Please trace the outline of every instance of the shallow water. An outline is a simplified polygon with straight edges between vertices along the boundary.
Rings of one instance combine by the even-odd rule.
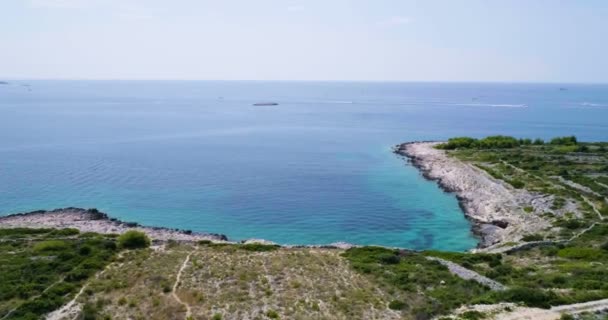
[[[123,220],[147,224],[226,234],[230,239],[263,238],[286,244],[318,244],[338,241],[416,248],[463,250],[475,246],[476,242],[454,196],[443,192],[432,182],[425,181],[416,170],[391,152],[392,146],[403,141],[441,139],[458,135],[482,136],[496,134],[547,138],[558,135],[575,134],[582,140],[608,140],[608,86],[589,85],[290,82],[120,81],[13,81],[0,87],[0,214],[69,206],[95,207]],[[251,106],[260,101],[278,101],[280,106]]]

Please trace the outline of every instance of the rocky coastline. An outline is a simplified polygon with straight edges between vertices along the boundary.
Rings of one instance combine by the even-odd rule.
[[[222,234],[206,233],[199,233],[188,230],[175,229],[160,227],[143,226],[135,222],[126,222],[110,217],[106,214],[96,209],[85,209],[72,207],[49,210],[40,210],[23,213],[18,213],[0,217],[0,228],[74,228],[84,232],[93,232],[105,234],[120,234],[130,230],[136,230],[144,232],[153,240],[162,241],[170,240],[183,241],[193,241],[208,240],[222,242],[228,242],[227,236]]]
[[[440,188],[455,195],[466,218],[472,222],[472,232],[479,238],[478,249],[493,249],[509,242],[518,242],[525,235],[534,233],[552,226],[549,222],[537,215],[523,213],[523,207],[531,205],[542,206],[545,202],[542,195],[533,194],[525,190],[515,189],[501,181],[494,179],[481,169],[448,156],[444,151],[434,148],[440,142],[426,141],[404,143],[396,146],[393,152],[407,158],[410,163],[419,170],[426,179],[436,181]],[[159,227],[143,226],[135,222],[127,222],[121,221],[95,209],[86,209],[70,207],[52,210],[41,210],[4,216],[0,218],[0,228],[76,228],[82,232],[113,233],[119,234],[133,229],[145,232],[154,241],[194,241],[207,240],[218,242],[237,243],[230,241],[226,235],[211,233],[200,233],[184,230]],[[338,248],[345,249],[355,246],[348,243],[334,243],[325,245],[284,245],[284,247]],[[270,241],[259,239],[242,240],[238,243],[257,243],[277,245]]]
[[[127,222],[111,217],[107,214],[96,209],[87,209],[71,207],[48,210],[38,210],[29,212],[12,214],[0,217],[0,228],[75,228],[82,232],[92,232],[104,234],[120,234],[130,230],[137,230],[145,233],[155,242],[161,242],[170,240],[181,242],[195,242],[203,240],[208,240],[216,243],[277,245],[286,248],[310,248],[333,249],[348,249],[357,246],[346,242],[317,245],[281,245],[265,239],[248,239],[240,241],[231,241],[225,234],[209,233],[200,233],[189,230],[176,229],[163,227],[143,226],[136,222]]]
[[[434,147],[441,142],[427,141],[401,143],[395,147],[394,152],[407,158],[412,165],[417,168],[426,179],[436,181],[442,190],[455,194],[465,215],[473,224],[472,231],[480,240],[478,248],[496,247],[509,242],[518,242],[524,235],[534,233],[545,228],[550,227],[550,223],[539,216],[532,214],[524,214],[523,207],[542,202],[543,195],[533,194],[525,190],[515,189],[501,181],[494,179],[481,169],[448,156],[445,152]]]

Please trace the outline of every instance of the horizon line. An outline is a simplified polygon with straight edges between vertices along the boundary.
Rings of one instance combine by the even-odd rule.
[[[168,78],[42,78],[0,77],[0,81],[4,81],[8,82],[13,81],[183,81],[231,82],[334,82],[369,83],[452,83],[456,84],[460,83],[464,84],[468,83],[475,84],[558,84],[583,85],[608,85],[608,82],[560,81],[536,81],[514,80],[509,81],[505,80],[352,80],[330,79],[323,80],[317,79],[190,79]]]

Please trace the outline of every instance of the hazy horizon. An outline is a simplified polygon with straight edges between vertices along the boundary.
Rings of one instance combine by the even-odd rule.
[[[145,1],[91,0],[29,0],[0,3],[0,16],[8,27],[0,30],[3,48],[0,52],[0,78],[31,80],[118,80],[301,81],[438,82],[560,83],[608,84],[608,60],[603,57],[608,45],[603,39],[608,38],[608,3],[603,1],[566,1],[558,4],[551,1],[517,1],[488,3],[480,0],[423,2],[386,0],[372,2],[360,0],[312,1],[263,0],[254,2],[231,0],[221,2],[185,0],[170,3],[158,0]]]

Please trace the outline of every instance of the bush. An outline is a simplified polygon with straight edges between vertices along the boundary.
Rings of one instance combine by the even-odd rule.
[[[462,137],[450,138],[447,143],[438,145],[437,148],[449,150],[460,149],[500,149],[513,148],[522,145],[528,145],[532,143],[530,139],[518,139],[508,136],[497,135],[495,136],[489,136],[479,140],[469,137]]]
[[[239,246],[239,248],[248,251],[260,252],[271,251],[277,250],[280,246],[276,245],[271,245],[255,243],[250,243],[252,244],[246,244]]]
[[[584,260],[594,260],[602,256],[602,253],[599,249],[583,247],[570,247],[559,250],[558,256],[564,258]]]
[[[57,240],[51,240],[47,241],[44,241],[40,242],[35,245],[34,244],[33,250],[36,252],[62,251],[68,249],[68,245],[65,241]]]
[[[391,253],[384,253],[386,254],[381,254],[378,256],[379,260],[382,264],[397,264],[401,261],[400,260],[399,256],[396,255]]]
[[[467,311],[461,314],[460,316],[462,319],[471,320],[480,320],[486,318],[486,315],[478,311],[476,311],[472,310],[474,311]]]
[[[442,149],[451,150],[459,148],[471,148],[477,141],[478,140],[473,138],[467,137],[457,137],[453,138],[450,138],[447,143],[441,144],[437,146],[438,148]]]
[[[130,230],[118,237],[118,246],[122,248],[130,249],[147,248],[150,244],[150,240],[146,234],[140,231]]]
[[[501,298],[507,301],[517,303],[522,303],[528,307],[532,307],[549,308],[553,304],[560,303],[556,294],[550,291],[545,291],[538,289],[520,287],[511,289],[498,293]]]
[[[393,310],[401,310],[405,309],[406,305],[405,302],[397,300],[392,300],[388,305],[389,308]]]
[[[201,240],[197,242],[197,244],[203,246],[207,246],[213,243],[212,242],[211,240]]]
[[[512,185],[514,188],[519,189],[523,188],[525,185],[525,183],[523,181],[515,179],[511,180],[509,180],[508,183]]]
[[[268,310],[266,313],[266,316],[271,319],[278,319],[280,318],[278,313],[276,311],[272,310]]]
[[[73,228],[66,228],[64,229],[60,229],[54,230],[48,234],[51,236],[68,236],[77,235],[81,232],[77,229]]]
[[[558,221],[557,224],[559,226],[572,230],[578,229],[584,226],[584,223],[578,220],[574,219],[567,219],[569,220]]]
[[[577,139],[575,136],[567,136],[565,137],[558,137],[551,139],[550,144],[555,145],[573,146],[578,144]]]

